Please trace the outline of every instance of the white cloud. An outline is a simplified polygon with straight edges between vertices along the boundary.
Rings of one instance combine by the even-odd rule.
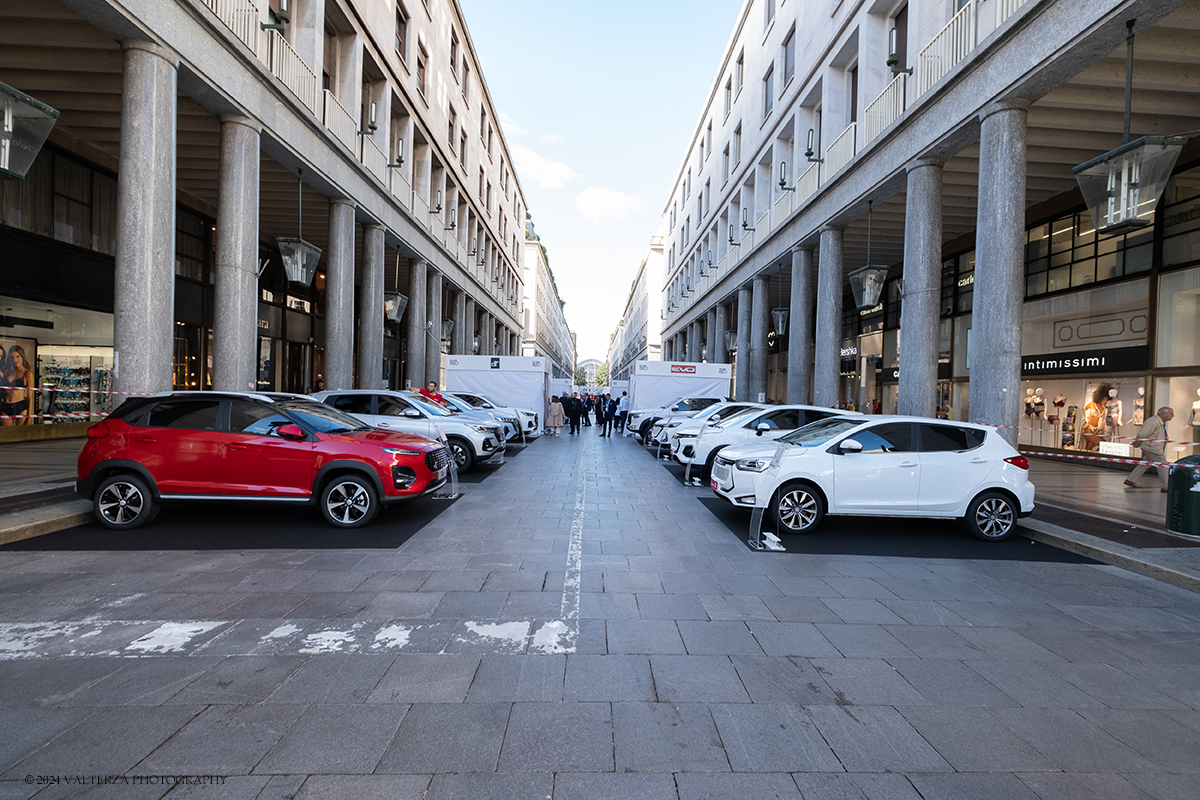
[[[606,219],[626,219],[631,213],[641,210],[645,205],[641,199],[606,187],[589,187],[578,194],[576,198],[576,207],[583,217],[593,224],[597,224]]]
[[[565,138],[564,136],[557,134],[543,134],[540,138],[548,143],[552,143],[564,140]]]
[[[522,181],[531,180],[541,189],[562,189],[567,181],[579,177],[569,165],[542,157],[532,150],[522,145],[510,143],[509,147],[515,162],[516,170]]]
[[[519,136],[526,135],[527,132],[523,129],[505,112],[500,112],[499,117],[503,129],[506,136]]]

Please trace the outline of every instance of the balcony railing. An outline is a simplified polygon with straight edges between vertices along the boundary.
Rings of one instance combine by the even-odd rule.
[[[356,150],[354,141],[357,129],[353,118],[330,91],[326,88],[323,92],[324,102],[324,113],[323,120],[326,127],[352,152]]]
[[[360,159],[364,165],[381,183],[388,185],[387,158],[370,137],[363,135]]]
[[[923,95],[965,57],[974,48],[976,35],[975,13],[976,3],[968,2],[947,24],[919,54],[916,62],[915,73],[918,82],[917,95]]]
[[[865,110],[864,146],[875,139],[903,113],[905,105],[905,74],[901,72]]]
[[[412,189],[401,168],[387,170],[389,174],[389,188],[391,193],[400,203],[405,209],[410,209],[412,200]]]
[[[836,174],[852,160],[855,154],[856,123],[852,122],[828,147],[825,154],[826,178],[830,177]]]
[[[1024,4],[1025,0],[996,0],[996,17],[995,24],[997,28],[1004,23],[1012,14]]]
[[[271,30],[268,37],[269,47],[269,68],[300,101],[316,115],[320,114],[318,103],[318,84],[316,76],[278,31]]]
[[[820,163],[812,163],[806,171],[801,175],[796,184],[796,201],[797,205],[803,204],[813,195],[814,195],[819,187],[820,173]]]
[[[793,209],[793,198],[796,192],[788,191],[784,191],[778,199],[774,203],[771,210],[770,225],[771,230],[775,230],[789,216]]]
[[[428,229],[430,226],[430,209],[428,204],[419,192],[414,191],[412,195],[413,200],[412,209],[413,215],[419,224]]]
[[[252,0],[205,0],[205,3],[225,25],[229,27],[236,37],[249,47],[258,59],[266,62],[266,54],[263,47],[264,39],[260,25],[261,18],[259,9]]]

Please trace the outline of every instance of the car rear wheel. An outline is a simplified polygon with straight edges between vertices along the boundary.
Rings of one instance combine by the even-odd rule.
[[[158,506],[144,480],[134,474],[123,474],[110,477],[101,483],[92,499],[95,516],[106,527],[117,530],[131,530],[149,522],[157,515]]]
[[[474,464],[474,455],[472,447],[470,443],[460,438],[450,437],[448,443],[458,472],[462,473],[471,469]]]
[[[774,494],[772,501],[772,511],[781,531],[791,534],[806,534],[812,532],[821,522],[825,513],[825,501],[812,486],[802,483],[793,483],[784,486]]]
[[[983,492],[974,499],[968,508],[964,521],[968,529],[976,538],[986,541],[1000,541],[1011,536],[1017,526],[1018,510],[1012,499],[1002,492]]]
[[[380,504],[374,487],[366,477],[353,475],[341,475],[333,479],[326,485],[321,497],[321,510],[326,520],[335,527],[352,528],[364,525],[371,521],[378,512]]]

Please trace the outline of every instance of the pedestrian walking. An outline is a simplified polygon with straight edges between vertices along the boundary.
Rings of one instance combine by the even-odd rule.
[[[583,404],[581,417],[583,426],[586,427],[591,427],[590,416],[594,406],[594,397],[590,395],[585,395],[582,399]]]
[[[569,426],[569,435],[574,435],[580,432],[580,419],[583,412],[583,404],[577,391],[570,396],[563,403]]]
[[[600,435],[606,437],[611,437],[613,426],[616,420],[618,402],[612,398],[607,392],[600,401],[597,412],[598,420],[598,424],[601,424],[601,430]],[[603,414],[603,422],[600,421],[600,414]]]
[[[608,394],[596,398],[595,414],[596,416],[596,423],[598,430],[598,435],[602,437],[606,436],[606,428],[610,427],[611,421],[607,415],[607,404]]]
[[[549,407],[549,413],[547,419],[547,425],[553,436],[560,436],[564,421],[564,408],[558,396],[551,396],[551,401]]]
[[[617,403],[617,429],[619,433],[623,433],[625,429],[625,425],[629,409],[629,401],[627,392],[623,391]]]
[[[1171,407],[1161,407],[1155,415],[1146,420],[1139,430],[1133,446],[1141,448],[1143,460],[1161,463],[1165,461],[1165,442],[1168,438],[1166,430],[1166,423],[1171,421],[1175,415]],[[1149,469],[1148,465],[1138,464],[1123,483],[1128,487],[1142,488],[1135,482]],[[1162,494],[1168,492],[1168,480],[1169,468],[1162,466],[1154,466],[1160,482]]]

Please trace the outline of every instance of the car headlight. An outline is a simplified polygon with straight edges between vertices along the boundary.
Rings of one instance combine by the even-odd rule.
[[[419,456],[423,455],[422,451],[409,449],[385,446],[380,445],[381,449],[386,453],[396,455],[415,456]]]
[[[765,471],[770,465],[770,459],[762,458],[749,458],[736,461],[735,466],[738,470],[760,473]]]
[[[678,421],[674,422],[668,423],[668,427],[672,428],[679,427],[682,423]]]
[[[696,438],[696,434],[683,432],[674,434],[676,438],[682,439],[687,438]]]
[[[489,434],[494,432],[494,428],[489,426],[479,425],[471,425],[470,427],[475,431],[482,434]]]

